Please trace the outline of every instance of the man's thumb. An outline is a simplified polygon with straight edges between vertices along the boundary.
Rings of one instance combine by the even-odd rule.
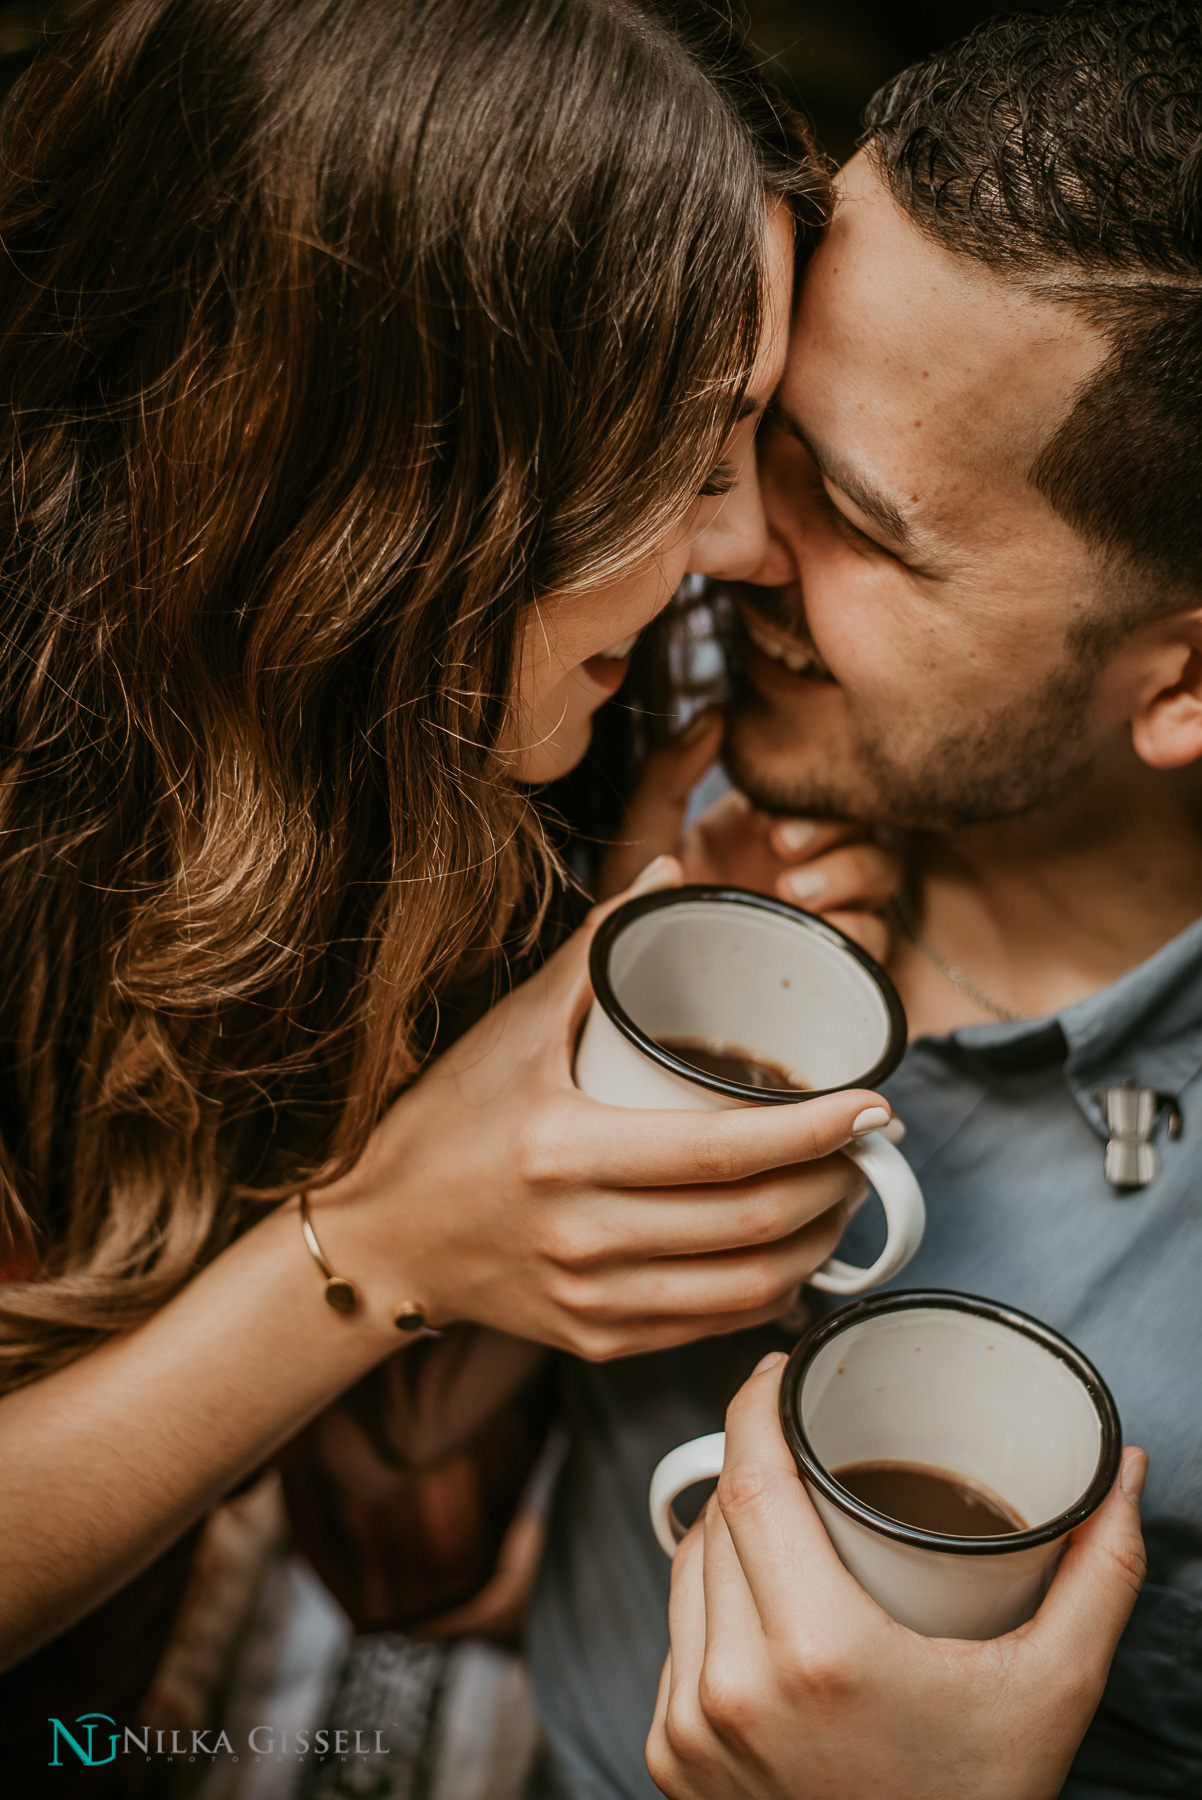
[[[1057,1652],[1071,1655],[1081,1662],[1100,1662],[1099,1690],[1146,1575],[1146,1559],[1138,1508],[1149,1461],[1142,1449],[1125,1448],[1119,1477],[1103,1505],[1072,1534],[1055,1577],[1033,1624],[1033,1631],[1071,1642],[1071,1648]]]

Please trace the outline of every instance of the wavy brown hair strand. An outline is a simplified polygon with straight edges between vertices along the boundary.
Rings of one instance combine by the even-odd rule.
[[[20,1382],[150,1313],[269,1200],[349,1167],[388,1098],[420,1068],[431,1001],[538,919],[556,871],[529,799],[503,774],[495,750],[511,704],[522,622],[541,598],[607,579],[644,555],[689,508],[737,408],[758,341],[765,189],[817,218],[823,195],[800,131],[759,79],[724,15],[704,6],[596,0],[103,0],[79,13],[22,81],[6,112],[0,173],[0,458],[0,760],[3,1048],[0,1052],[0,1383]]]

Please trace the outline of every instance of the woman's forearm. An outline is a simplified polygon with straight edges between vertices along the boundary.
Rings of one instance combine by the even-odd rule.
[[[0,1667],[21,1657],[113,1594],[236,1482],[405,1340],[392,1323],[398,1306],[416,1307],[436,1324],[465,1320],[503,1335],[596,1358],[647,1352],[778,1316],[801,1281],[834,1249],[857,1172],[839,1155],[865,1108],[885,1105],[869,1090],[849,1090],[793,1108],[752,1108],[718,1115],[614,1109],[581,1096],[571,1078],[573,1048],[590,996],[586,958],[596,915],[536,976],[508,996],[392,1105],[349,1174],[314,1194],[316,1230],[332,1268],[357,1282],[363,1304],[349,1316],[328,1307],[292,1201],[245,1234],[146,1324],[0,1402]]]
[[[295,1201],[272,1213],[227,1250],[146,1324],[0,1402],[0,1527],[4,1572],[0,1588],[0,1668],[10,1666],[99,1604],[153,1560],[235,1483],[369,1368],[400,1346],[385,1295],[368,1282],[358,1313],[342,1316],[325,1304],[320,1276],[304,1247]]]

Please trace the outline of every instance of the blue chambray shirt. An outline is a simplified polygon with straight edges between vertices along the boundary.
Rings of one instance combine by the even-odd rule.
[[[893,1287],[953,1287],[1013,1304],[1064,1332],[1094,1361],[1115,1393],[1127,1442],[1143,1445],[1152,1460],[1143,1506],[1150,1577],[1119,1648],[1102,1705],[1075,1761],[1063,1800],[1202,1795],[1202,919],[1113,985],[1048,1019],[967,1028],[913,1044],[884,1090],[909,1131],[903,1147],[923,1186],[929,1218],[924,1244]],[[529,1635],[532,1667],[552,1761],[542,1792],[575,1800],[655,1800],[642,1755],[667,1642],[668,1563],[654,1541],[647,1518],[646,1489],[657,1459],[681,1440],[720,1428],[730,1395],[780,1335],[764,1329],[599,1368],[566,1361],[562,1372],[573,1445],[558,1493]],[[1108,1186],[1102,1169],[1107,1130],[1093,1092],[1128,1079],[1177,1098],[1184,1129],[1170,1141],[1163,1116],[1155,1140],[1160,1169],[1151,1186],[1123,1195]],[[843,1253],[865,1262],[881,1232],[875,1207],[859,1215],[844,1240]]]

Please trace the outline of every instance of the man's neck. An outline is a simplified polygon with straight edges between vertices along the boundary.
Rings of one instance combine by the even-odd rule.
[[[1202,914],[1202,769],[1151,771],[1125,746],[1096,767],[1086,785],[1052,810],[1019,821],[916,838],[911,890],[922,937],[940,962],[961,972],[958,986],[914,940],[898,932],[890,966],[909,1015],[912,1036],[941,1033],[1008,1014],[1035,1017],[1058,1010],[1097,991],[1150,956]],[[973,989],[992,1003],[992,1010],[972,997]]]

